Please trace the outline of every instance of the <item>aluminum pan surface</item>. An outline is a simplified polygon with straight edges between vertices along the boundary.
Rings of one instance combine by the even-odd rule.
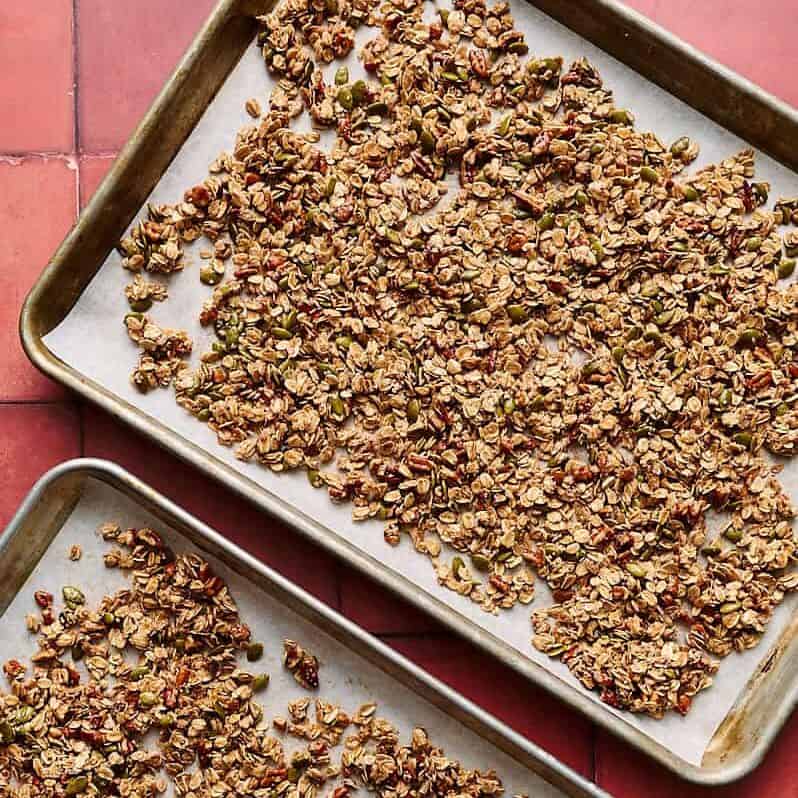
[[[398,726],[404,740],[415,725],[425,726],[435,742],[468,766],[484,769],[494,767],[504,780],[508,795],[523,793],[533,798],[552,798],[566,794],[543,779],[356,653],[316,624],[295,613],[266,588],[232,570],[213,556],[201,552],[229,585],[245,622],[253,629],[253,638],[264,643],[265,657],[255,666],[242,661],[242,667],[270,673],[270,686],[261,699],[267,717],[286,714],[289,700],[315,695],[337,703],[350,712],[371,699],[378,702],[378,713]],[[0,617],[0,650],[24,660],[36,651],[36,636],[27,632],[24,617],[34,609],[32,593],[41,588],[59,596],[64,584],[76,585],[86,594],[89,606],[98,602],[104,594],[128,587],[129,581],[122,570],[105,568],[102,557],[112,547],[97,534],[99,525],[111,519],[125,526],[150,525],[160,532],[176,553],[199,551],[186,537],[145,509],[140,502],[94,476],[85,476],[85,488],[31,574]],[[300,688],[282,665],[282,640],[288,637],[304,643],[320,658],[320,691],[311,694]],[[562,772],[573,784],[600,797],[603,793],[563,767]],[[100,461],[74,461],[49,473],[80,471]],[[68,561],[69,547],[77,542],[84,552],[79,562]],[[286,746],[290,752],[302,744],[287,737]],[[50,478],[46,476],[42,496],[46,504]],[[318,602],[303,595],[309,606]],[[230,544],[233,559],[238,550]],[[392,658],[400,662],[402,658],[392,653]],[[12,522],[12,527],[23,519],[19,517]],[[535,754],[534,746],[526,745]]]

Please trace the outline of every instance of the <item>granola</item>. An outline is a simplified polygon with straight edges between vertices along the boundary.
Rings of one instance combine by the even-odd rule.
[[[718,657],[756,645],[779,601],[796,588],[794,510],[768,455],[793,456],[798,445],[798,285],[792,278],[798,233],[778,230],[796,219],[796,199],[784,198],[768,211],[769,185],[754,181],[753,153],[749,149],[687,175],[699,145],[684,136],[669,145],[637,127],[589,62],[532,56],[505,3],[459,0],[428,24],[421,0],[371,4],[287,0],[260,21],[259,47],[278,84],[258,125],[241,129],[232,152],[220,154],[203,183],[189,189],[180,204],[153,208],[122,245],[127,269],[168,272],[183,268],[184,244],[203,236],[215,246],[199,277],[213,289],[199,317],[219,338],[197,367],[172,372],[177,402],[214,430],[220,443],[277,472],[302,468],[335,502],[350,502],[355,520],[380,519],[392,546],[404,536],[434,564],[439,582],[493,613],[533,601],[536,573],[553,589],[556,606],[535,612],[535,647],[566,662],[583,683],[617,707],[659,716],[671,709],[686,713],[696,692],[710,685]],[[328,83],[320,66],[351,51],[357,27],[377,29],[359,53],[368,78],[354,80],[343,66]],[[292,130],[291,118],[305,111],[317,128],[335,128],[336,144],[325,153],[318,133]],[[730,531],[716,537],[707,523],[711,513],[725,516]],[[140,375],[147,386],[170,381]],[[587,606],[601,615],[581,621]]]
[[[107,567],[131,570],[131,586],[105,598],[91,608],[79,587],[63,587],[64,611],[54,617],[55,596],[39,590],[33,597],[41,613],[34,630],[40,635],[30,669],[15,658],[3,663],[10,692],[0,691],[0,793],[11,798],[60,798],[85,795],[156,796],[171,786],[179,797],[210,798],[223,792],[240,795],[310,798],[326,786],[333,798],[346,798],[361,786],[382,796],[394,796],[399,774],[403,794],[458,798],[502,795],[504,791],[497,774],[468,769],[434,746],[423,729],[416,728],[409,743],[402,743],[396,727],[375,715],[376,704],[364,705],[352,716],[320,698],[315,703],[316,721],[308,720],[308,698],[291,702],[292,725],[275,718],[270,726],[256,697],[269,685],[266,677],[249,673],[239,662],[253,644],[249,627],[242,621],[228,586],[198,554],[174,554],[153,529],[124,529],[109,523],[101,529],[104,539],[115,546],[105,557]],[[289,754],[279,734],[308,740],[305,748]]]

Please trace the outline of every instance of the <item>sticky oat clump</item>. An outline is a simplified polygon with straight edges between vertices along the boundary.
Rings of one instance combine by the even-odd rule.
[[[318,794],[346,798],[362,788],[386,797],[401,794],[479,798],[504,794],[501,779],[492,771],[471,770],[449,757],[418,727],[404,744],[395,726],[376,715],[376,703],[365,704],[352,715],[318,697],[315,701],[315,720],[309,716],[310,697],[291,702],[291,724],[277,716],[270,722],[258,700],[268,686],[268,675],[251,673],[241,665],[241,654],[252,651],[251,631],[241,618],[228,586],[198,554],[174,554],[152,528],[125,529],[109,522],[100,531],[113,548],[105,556],[106,567],[130,571],[130,586],[90,606],[81,588],[67,584],[58,598],[42,590],[33,596],[40,613],[28,625],[40,637],[29,667],[16,659],[5,660],[3,669],[10,690],[0,692],[0,794],[14,798],[71,798],[75,796],[157,796],[172,788],[176,795],[197,798],[218,797],[220,784],[233,793],[261,798],[310,798]],[[318,661],[295,641],[285,640],[286,668],[296,675],[297,662],[304,663],[300,685],[318,688]],[[285,749],[289,738],[307,743],[292,753]],[[308,678],[308,661],[314,662],[316,681]]]
[[[595,67],[582,58],[567,67],[557,55],[531,55],[505,4],[463,0],[425,24],[422,1],[383,3],[367,11],[356,4],[294,1],[261,20],[263,59],[279,81],[260,124],[246,127],[180,204],[150,210],[156,231],[138,225],[131,257],[139,268],[163,271],[169,245],[204,236],[214,243],[212,265],[201,272],[214,287],[199,316],[219,337],[198,368],[182,369],[174,381],[177,401],[241,456],[277,471],[301,469],[336,502],[351,502],[355,520],[380,519],[391,545],[405,537],[433,562],[440,583],[493,612],[533,601],[535,572],[552,588],[556,605],[534,613],[534,645],[567,663],[581,681],[613,706],[660,716],[671,708],[686,713],[695,694],[710,684],[719,657],[756,645],[777,604],[796,587],[794,510],[769,456],[792,457],[798,444],[798,290],[793,276],[798,234],[779,227],[796,222],[798,201],[787,197],[768,210],[769,185],[755,181],[753,152],[746,150],[688,174],[699,145],[685,137],[669,143],[635,126],[633,112],[618,105]],[[347,52],[356,26],[374,29],[359,55],[365,79],[339,66],[330,81],[319,65]],[[306,111],[316,125],[337,132],[332,150],[321,151],[318,132],[297,133],[290,118]],[[722,535],[708,529],[709,514],[722,518]]]

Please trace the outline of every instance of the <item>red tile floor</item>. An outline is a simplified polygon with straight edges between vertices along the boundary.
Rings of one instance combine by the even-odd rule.
[[[17,318],[24,295],[104,173],[213,4],[213,0],[42,0],[21,3],[0,0],[0,230],[0,451],[0,528],[6,524],[23,495],[48,467],[79,454],[112,458],[147,480],[207,522],[443,679],[616,796],[688,796],[711,793],[689,787],[529,684],[461,642],[448,637],[430,621],[247,505],[104,415],[91,410],[37,373],[26,361],[17,340]],[[798,105],[798,21],[793,0],[771,0],[755,5],[745,0],[633,0],[634,7],[787,101]],[[789,723],[761,767],[749,779],[712,795],[768,798],[798,795],[798,760],[790,752],[798,742],[798,713]]]

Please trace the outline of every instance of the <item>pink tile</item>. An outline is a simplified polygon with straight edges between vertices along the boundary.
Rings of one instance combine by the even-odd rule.
[[[47,2],[7,2],[0,4],[0,113],[3,121],[0,127],[0,153],[43,152],[73,152],[74,117],[72,27],[72,0],[47,0]]]
[[[124,467],[243,548],[328,604],[337,608],[338,600],[336,564],[330,556],[243,500],[91,405],[83,404],[82,409],[84,436],[84,451],[87,456],[106,458]]]
[[[92,153],[118,150],[127,139],[174,68],[215,4],[213,0],[195,0],[188,2],[165,4],[163,0],[127,0],[123,2],[110,2],[106,0],[77,0],[77,6],[80,144],[81,151]]]
[[[617,798],[637,798],[644,795],[648,798],[739,798],[783,798],[798,795],[795,785],[798,772],[798,759],[794,756],[798,741],[798,714],[794,714],[761,765],[751,775],[736,783],[715,789],[701,788],[689,784],[654,763],[644,755],[631,749],[616,738],[603,731],[598,731],[596,741],[596,783]]]
[[[115,159],[115,155],[85,156],[81,157],[79,163],[80,179],[80,200],[81,210],[85,207],[111,167]]]
[[[654,16],[660,3],[659,0],[623,0],[624,4],[631,7],[640,13],[650,17]]]
[[[340,587],[341,609],[346,616],[365,629],[376,634],[412,634],[427,633],[441,630],[433,619],[392,594],[376,583],[352,568],[340,565]]]
[[[420,666],[499,718],[511,727],[587,777],[592,775],[592,728],[590,722],[517,674],[458,638],[448,635],[436,635],[421,637],[390,637],[386,642]]]
[[[80,455],[80,423],[76,406],[70,403],[27,405],[10,404],[0,405],[0,481],[3,487],[0,493],[0,530],[4,529],[31,487],[47,470],[63,461]]]
[[[26,159],[0,161],[0,227],[3,231],[3,245],[0,249],[0,394],[0,400],[37,400],[64,397],[63,390],[42,376],[28,361],[19,343],[18,320],[22,304],[28,291],[75,220],[76,208],[76,171],[65,159],[31,157]]]
[[[798,16],[794,0],[776,0],[756,5],[740,0],[703,0],[699,3],[692,0],[634,0],[629,4],[650,16],[655,21],[692,45],[790,103],[798,106],[798,84],[794,77],[798,68],[798,48],[794,45],[798,37]]]

